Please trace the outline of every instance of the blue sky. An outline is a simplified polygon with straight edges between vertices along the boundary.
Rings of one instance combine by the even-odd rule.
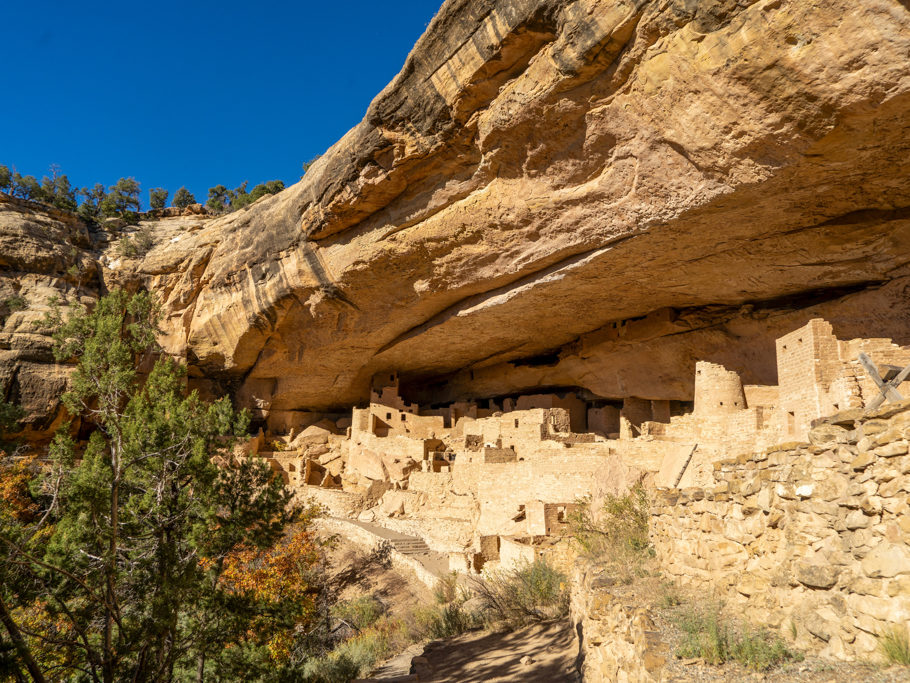
[[[225,1],[101,2],[97,1],[4,2],[0,38],[4,59],[2,95],[0,99],[0,163],[40,178],[55,163],[79,187],[99,182],[110,185],[122,176],[133,176],[141,183],[143,206],[147,206],[149,187],[163,186],[171,192],[185,184],[203,202],[208,188],[219,183],[233,187],[248,179],[251,185],[278,177],[289,184],[300,178],[302,163],[322,153],[362,118],[370,101],[393,78],[440,5],[442,0],[249,2]]]

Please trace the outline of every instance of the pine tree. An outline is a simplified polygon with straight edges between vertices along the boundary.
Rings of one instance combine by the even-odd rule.
[[[230,210],[231,200],[231,192],[223,185],[220,184],[214,187],[208,189],[208,198],[206,205],[213,213],[223,213]]]
[[[0,190],[6,193],[10,193],[11,189],[12,175],[9,168],[7,166],[0,164]]]
[[[96,222],[101,214],[101,207],[106,197],[106,191],[104,186],[100,183],[96,183],[93,188],[82,188],[79,192],[83,199],[77,211],[82,218],[90,222]]]

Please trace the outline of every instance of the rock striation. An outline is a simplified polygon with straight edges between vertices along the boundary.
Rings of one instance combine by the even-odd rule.
[[[829,320],[840,338],[876,335],[910,343],[910,313],[906,304],[910,252],[910,9],[898,0],[799,2],[795,0],[667,0],[448,0],[415,46],[399,75],[372,102],[362,122],[324,154],[299,183],[240,212],[212,220],[175,242],[166,240],[118,275],[119,281],[160,291],[166,305],[165,340],[169,351],[186,357],[196,380],[230,392],[262,417],[293,410],[330,411],[368,399],[370,376],[393,368],[417,401],[499,396],[541,386],[577,388],[599,397],[691,401],[693,369],[698,358],[734,368],[751,384],[775,383],[774,338],[819,316]]]

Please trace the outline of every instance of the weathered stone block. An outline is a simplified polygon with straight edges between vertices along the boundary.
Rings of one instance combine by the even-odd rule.
[[[906,454],[908,453],[908,442],[904,441],[896,441],[878,447],[874,450],[875,456],[888,458]]]
[[[832,424],[820,424],[809,431],[809,443],[814,444],[843,443],[849,442],[852,434],[852,430],[845,429],[844,427]]]
[[[845,524],[847,529],[856,529],[865,528],[878,521],[876,518],[867,515],[861,510],[857,509],[850,512],[845,519]]]
[[[889,578],[903,574],[910,574],[910,550],[906,545],[887,542],[883,542],[871,550],[862,561],[861,565],[864,572],[869,578]]]
[[[875,580],[867,578],[858,578],[852,577],[844,582],[845,589],[851,593],[856,593],[860,595],[875,596],[879,597],[883,595],[884,582],[880,580]]]
[[[857,429],[864,437],[872,435],[876,435],[884,431],[890,427],[889,421],[882,419],[868,419]]]
[[[801,499],[805,499],[811,497],[815,489],[815,484],[801,484],[795,488],[794,492],[796,496]]]
[[[804,585],[814,588],[827,589],[835,585],[840,570],[833,566],[806,561],[800,561],[795,564],[794,571],[797,580]]]
[[[862,471],[875,462],[875,457],[870,451],[861,451],[859,455],[851,461],[850,466],[855,471]]]
[[[869,451],[875,448],[876,444],[874,436],[865,436],[858,441],[856,445],[856,450],[861,454]]]

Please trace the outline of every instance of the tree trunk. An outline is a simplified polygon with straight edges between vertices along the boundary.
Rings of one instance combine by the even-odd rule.
[[[204,679],[205,661],[205,652],[200,652],[197,659],[197,678],[196,676],[197,683],[203,683]]]
[[[11,616],[1,596],[0,597],[0,618],[9,636],[15,647],[18,654],[22,660],[35,683],[45,683],[45,679],[42,672],[33,657],[29,649]]]
[[[115,589],[115,576],[117,560],[117,556],[119,521],[119,487],[121,474],[119,449],[115,446],[112,450],[112,469],[113,473],[111,495],[111,530],[106,572],[106,598],[104,632],[104,650],[103,673],[104,683],[114,683],[114,675],[115,669],[113,645],[113,624],[114,618],[113,611],[116,600]]]

